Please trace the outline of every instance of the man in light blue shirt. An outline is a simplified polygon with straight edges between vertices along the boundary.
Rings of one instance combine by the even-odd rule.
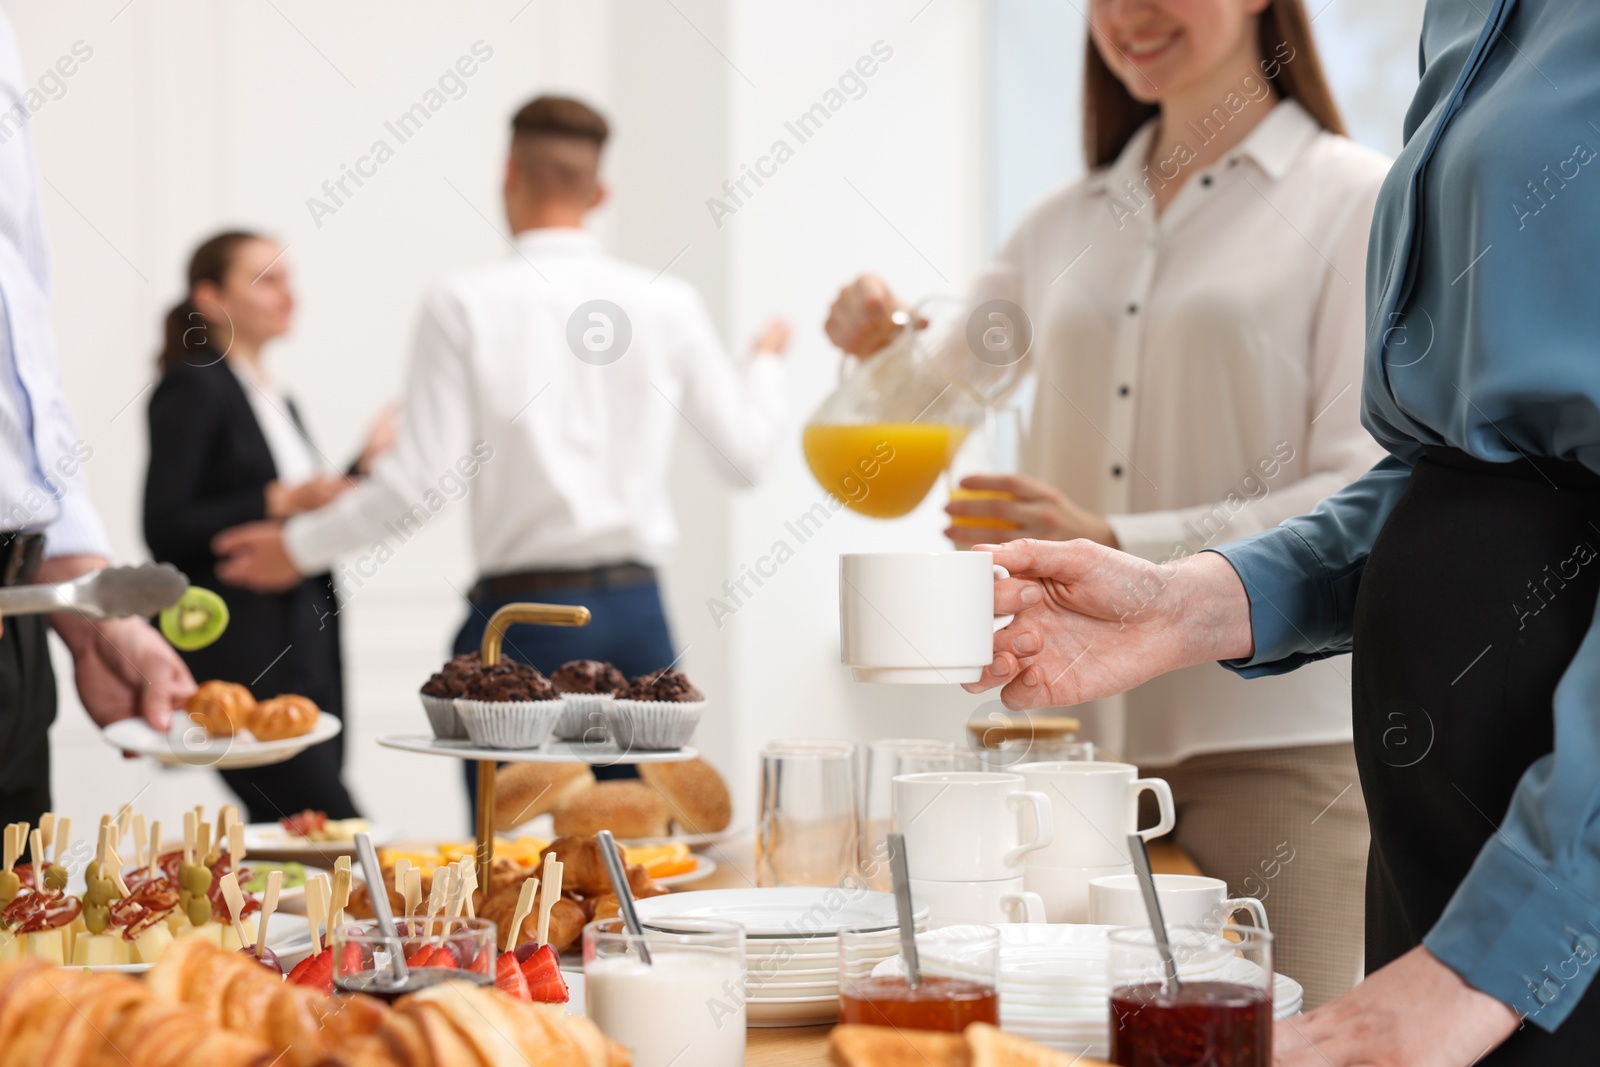
[[[999,685],[1012,707],[1070,704],[1120,691],[1170,669],[1214,659],[1248,676],[1280,672],[1314,659],[1351,651],[1358,758],[1374,836],[1368,874],[1367,979],[1349,994],[1278,1028],[1278,1065],[1573,1065],[1600,1060],[1600,996],[1590,986],[1600,964],[1600,503],[1600,83],[1600,6],[1589,0],[1430,0],[1422,34],[1422,80],[1406,120],[1406,143],[1378,198],[1369,249],[1362,421],[1391,455],[1315,511],[1257,536],[1162,568],[1089,543],[1015,543],[993,551],[1015,578],[997,585],[996,611],[1020,614],[996,639],[996,660],[976,690]]]
[[[64,581],[108,564],[109,547],[105,531],[88,496],[81,469],[94,455],[93,446],[79,434],[68,410],[58,369],[48,303],[49,274],[30,133],[26,128],[0,145],[0,584]],[[195,690],[191,676],[169,644],[141,618],[93,622],[75,615],[49,615],[48,622],[72,652],[78,696],[99,725],[139,715],[164,730],[171,713]],[[42,617],[25,616],[0,621],[0,824],[24,820],[37,823],[39,814],[50,807],[48,728],[55,715],[55,690]],[[26,89],[11,24],[0,14],[0,114],[20,104]]]

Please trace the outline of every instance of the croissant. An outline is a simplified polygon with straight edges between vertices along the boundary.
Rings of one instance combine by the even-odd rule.
[[[321,710],[308,698],[297,695],[281,695],[257,704],[247,723],[251,733],[260,741],[273,741],[300,736],[311,731],[315,725]]]
[[[554,903],[550,915],[548,941],[558,954],[576,943],[588,918],[583,906],[564,896]],[[497,940],[503,944],[507,927],[514,915],[520,891],[521,881],[488,895],[477,911],[478,916],[495,922],[498,931]],[[537,913],[530,913],[513,941],[514,946],[535,937],[537,929]]]
[[[185,703],[185,709],[195,721],[213,736],[230,736],[249,726],[249,721],[257,706],[255,699],[245,686],[229,682],[212,680],[201,684]]]

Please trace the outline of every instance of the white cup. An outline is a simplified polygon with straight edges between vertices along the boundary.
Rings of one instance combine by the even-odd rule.
[[[1269,930],[1263,902],[1253,897],[1227,898],[1227,884],[1219,879],[1196,875],[1156,874],[1154,878],[1164,923],[1169,926],[1199,926],[1219,928],[1230,921],[1236,911],[1249,911],[1255,926],[1263,930]],[[1088,921],[1093,924],[1130,927],[1149,925],[1148,914],[1137,875],[1126,874],[1095,878],[1089,885]]]
[[[1055,924],[1066,923],[1081,924],[1090,922],[1089,915],[1090,886],[1093,881],[1110,876],[1132,873],[1131,864],[1094,867],[1051,867],[1029,863],[1024,870],[1024,890],[1039,895],[1044,903],[1046,922]]]
[[[1010,576],[1005,569],[994,564],[991,553],[954,551],[933,553],[844,554],[840,558],[840,633],[842,662],[851,668],[857,681],[917,684],[975,682],[993,659],[993,634],[1014,618],[994,615],[993,580]]]
[[[929,909],[929,925],[934,927],[960,924],[1045,923],[1045,906],[1040,895],[1025,890],[1021,877],[994,881],[945,881],[910,879],[912,902]]]
[[[1023,874],[1023,860],[1028,854],[1050,844],[1052,832],[1051,805],[1043,794],[1024,790],[1024,781],[1020,775],[984,772],[933,772],[895,776],[893,780],[893,820],[895,828],[905,836],[908,874],[911,879],[989,881],[1017,878]]]
[[[1044,793],[1050,800],[1055,831],[1050,844],[1029,858],[1029,865],[1069,868],[1099,867],[1129,864],[1127,836],[1137,831],[1146,841],[1170,832],[1175,824],[1175,810],[1169,783],[1159,778],[1138,778],[1135,765],[1112,762],[1066,761],[1015,765],[1012,770],[1024,778],[1029,789]],[[1142,830],[1137,829],[1139,794],[1147,789],[1156,795],[1161,815],[1156,825]]]

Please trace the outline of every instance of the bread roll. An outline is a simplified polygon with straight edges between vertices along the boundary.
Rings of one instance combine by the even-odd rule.
[[[620,839],[664,836],[669,832],[670,810],[662,795],[641,781],[610,780],[598,783],[561,804],[554,812],[554,832],[559,836],[592,835],[603,829],[609,830]]]
[[[835,1027],[829,1036],[830,1058],[839,1067],[968,1067],[970,1061],[967,1045],[961,1035],[901,1029],[893,1027],[843,1024]]]
[[[234,683],[212,680],[201,684],[185,703],[185,711],[212,736],[231,736],[249,725],[249,718],[256,708],[256,701],[247,687]]]
[[[730,793],[722,776],[705,760],[698,758],[686,761],[640,764],[639,771],[642,779],[661,794],[669,806],[672,820],[681,832],[691,834],[716,833],[726,829],[732,821],[733,811]]]
[[[594,774],[585,764],[517,763],[503,768],[497,773],[495,789],[495,829],[504,833],[546,812],[553,811],[563,803],[595,784]]]
[[[274,741],[300,736],[310,732],[316,725],[321,712],[316,704],[306,697],[298,695],[281,695],[257,704],[249,715],[246,725],[252,734],[260,741]]]

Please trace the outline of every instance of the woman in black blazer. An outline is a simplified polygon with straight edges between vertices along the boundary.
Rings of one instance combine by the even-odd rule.
[[[279,245],[254,234],[230,231],[207,240],[193,253],[188,272],[189,296],[168,314],[160,377],[149,406],[150,452],[144,499],[144,534],[154,558],[177,565],[195,584],[217,591],[227,603],[231,621],[220,639],[206,648],[181,654],[198,681],[217,679],[245,684],[260,700],[286,692],[304,695],[335,716],[344,713],[337,593],[329,573],[308,578],[284,594],[259,594],[219,582],[209,542],[221,531],[247,521],[286,517],[325,504],[349,484],[348,476],[331,474],[308,438],[292,401],[274,389],[259,365],[263,344],[289,330],[294,303]],[[339,819],[359,814],[342,780],[343,735],[274,766],[220,771],[254,822],[266,822],[310,808]],[[388,432],[380,429],[350,473],[362,474]]]

